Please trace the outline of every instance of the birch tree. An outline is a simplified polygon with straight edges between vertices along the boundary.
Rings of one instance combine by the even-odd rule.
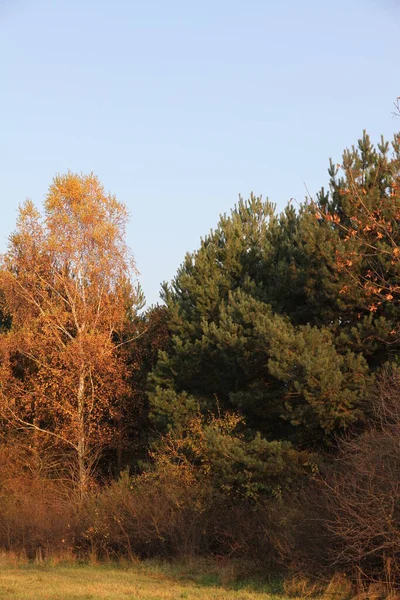
[[[136,273],[134,261],[125,241],[125,231],[128,215],[125,206],[112,195],[106,194],[97,177],[69,174],[55,177],[45,200],[43,217],[30,200],[20,207],[16,229],[9,239],[8,251],[1,257],[0,286],[4,293],[5,308],[12,318],[12,329],[0,337],[0,408],[2,417],[15,427],[31,431],[36,439],[50,438],[63,449],[74,466],[80,494],[84,494],[89,481],[93,455],[110,443],[113,433],[111,424],[121,402],[128,393],[126,364],[123,358],[123,347],[131,340],[121,337],[125,322],[138,300],[131,282]]]

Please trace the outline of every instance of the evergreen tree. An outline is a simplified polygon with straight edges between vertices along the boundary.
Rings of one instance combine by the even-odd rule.
[[[204,240],[196,253],[187,256],[171,287],[164,286],[164,296],[169,312],[169,325],[172,336],[169,350],[161,353],[156,369],[152,376],[150,398],[154,422],[161,428],[179,426],[199,408],[204,411],[235,410],[244,416],[249,427],[272,439],[289,439],[297,442],[314,444],[328,438],[332,433],[348,426],[361,417],[359,405],[369,378],[367,365],[363,357],[337,341],[330,329],[334,307],[333,284],[324,259],[306,251],[307,240],[302,238],[302,219],[310,223],[311,212],[307,207],[297,216],[291,207],[277,219],[273,205],[252,196],[248,202],[241,200],[230,216],[222,218],[217,228]],[[316,298],[326,296],[326,314],[317,319],[317,302],[307,302],[318,287]],[[292,285],[298,291],[294,302],[291,296]],[[307,269],[313,261],[314,270],[309,277]],[[286,282],[287,290],[281,295]]]
[[[397,360],[400,338],[398,331],[400,311],[396,298],[399,285],[400,263],[399,258],[400,230],[399,225],[400,137],[395,135],[391,148],[383,138],[375,148],[365,131],[357,146],[343,152],[342,165],[330,163],[330,191],[326,194],[323,189],[311,207],[314,216],[316,229],[323,231],[334,240],[328,259],[332,276],[339,284],[337,305],[340,311],[336,320],[331,326],[341,343],[364,354],[374,371],[388,360]]]

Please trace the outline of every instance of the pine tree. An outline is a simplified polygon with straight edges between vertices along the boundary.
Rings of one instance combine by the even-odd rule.
[[[333,242],[329,257],[329,266],[333,278],[339,283],[338,304],[340,311],[335,327],[335,335],[341,337],[341,342],[364,354],[373,369],[380,367],[386,360],[396,360],[399,350],[400,335],[398,329],[400,314],[397,298],[399,286],[400,264],[400,231],[399,224],[400,136],[395,136],[391,146],[382,138],[376,149],[365,131],[357,146],[344,151],[341,165],[330,162],[330,190],[328,194],[322,190],[311,207],[314,214],[316,229],[325,231]]]
[[[192,416],[198,407],[203,411],[235,410],[242,414],[252,431],[259,431],[270,439],[287,439],[303,443],[318,443],[362,417],[359,405],[369,378],[367,365],[363,357],[337,341],[330,328],[335,305],[332,284],[323,258],[307,252],[306,238],[300,243],[303,232],[302,219],[310,223],[311,213],[307,207],[297,216],[290,207],[277,219],[273,205],[252,196],[248,202],[241,201],[229,217],[223,216],[217,228],[204,240],[196,253],[187,256],[171,287],[164,286],[164,296],[168,308],[172,338],[169,350],[162,353],[152,377],[151,405],[154,422],[159,426],[176,427]],[[316,301],[309,301],[318,284],[319,297],[328,296],[326,313],[318,317]],[[307,267],[314,262],[314,278],[307,279]],[[294,302],[290,292],[296,284],[297,294]]]

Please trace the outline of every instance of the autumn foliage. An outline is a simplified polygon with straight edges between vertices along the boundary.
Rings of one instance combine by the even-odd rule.
[[[399,235],[400,203],[400,137],[396,135],[391,145],[383,140],[374,148],[366,132],[359,142],[358,147],[344,152],[342,164],[331,164],[330,170],[332,195],[329,200],[319,197],[319,202],[314,204],[316,218],[328,221],[339,232],[340,242],[336,250],[336,266],[339,272],[348,274],[347,281],[342,287],[339,293],[345,295],[354,294],[354,287],[360,287],[365,298],[365,304],[371,312],[376,312],[383,303],[395,301],[400,291],[400,258]]]
[[[42,437],[52,438],[70,456],[81,494],[85,490],[95,454],[110,442],[114,432],[110,425],[115,418],[122,398],[130,393],[126,384],[128,372],[119,347],[128,309],[136,302],[130,284],[130,276],[135,273],[135,266],[124,240],[127,211],[113,196],[107,195],[95,177],[69,174],[54,180],[45,201],[43,219],[30,200],[21,207],[16,230],[11,236],[8,250],[4,256],[0,276],[6,310],[12,315],[12,329],[1,337],[1,414],[5,420],[20,429],[30,430],[35,443],[40,444]]]

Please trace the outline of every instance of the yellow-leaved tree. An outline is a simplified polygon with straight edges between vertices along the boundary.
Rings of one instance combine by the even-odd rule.
[[[127,320],[140,300],[131,283],[136,271],[133,259],[125,241],[125,229],[128,215],[125,206],[113,196],[106,193],[96,177],[69,173],[55,178],[45,200],[43,217],[29,200],[20,208],[16,231],[10,236],[8,250],[1,258],[0,279],[6,310],[12,319],[12,327],[0,339],[0,414],[11,426],[31,432],[35,439],[51,439],[62,449],[67,460],[73,465],[80,494],[84,494],[89,481],[94,456],[111,441],[113,430],[111,424],[117,416],[121,403],[129,392],[127,384],[128,373],[121,346],[129,341],[123,334]]]

